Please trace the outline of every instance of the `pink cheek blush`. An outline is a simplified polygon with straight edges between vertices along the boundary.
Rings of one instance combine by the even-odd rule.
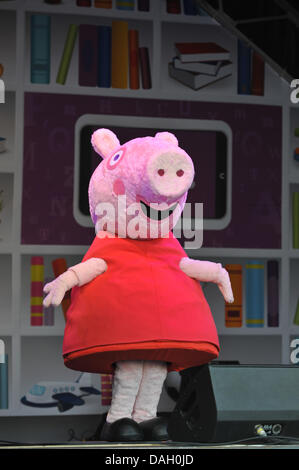
[[[125,186],[122,180],[120,179],[118,179],[114,181],[113,186],[113,191],[115,194],[116,195],[124,195],[125,193]]]

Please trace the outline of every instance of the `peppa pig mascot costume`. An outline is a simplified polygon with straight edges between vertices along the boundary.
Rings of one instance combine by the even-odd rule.
[[[97,235],[82,261],[45,286],[44,305],[59,305],[68,289],[72,289],[70,306],[67,315],[63,346],[64,364],[71,369],[94,373],[114,373],[112,401],[100,439],[110,441],[167,440],[167,427],[161,418],[157,417],[157,408],[167,371],[177,371],[207,363],[219,355],[219,343],[215,325],[199,281],[216,282],[227,303],[234,300],[227,271],[218,263],[189,259],[171,231],[181,215],[194,175],[192,159],[179,145],[175,136],[169,132],[159,132],[153,137],[136,138],[122,145],[112,131],[102,128],[93,133],[91,141],[94,149],[103,159],[92,175],[89,187],[90,211]]]

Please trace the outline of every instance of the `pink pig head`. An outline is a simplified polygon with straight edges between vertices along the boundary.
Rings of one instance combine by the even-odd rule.
[[[191,158],[178,144],[177,138],[170,132],[159,132],[153,137],[136,138],[121,145],[116,135],[110,130],[102,128],[94,132],[91,139],[92,146],[103,159],[94,172],[90,180],[89,189],[89,197],[90,213],[98,235],[105,232],[124,237],[143,239],[165,237],[177,222],[184,208],[188,190],[192,183],[194,176],[194,168]]]

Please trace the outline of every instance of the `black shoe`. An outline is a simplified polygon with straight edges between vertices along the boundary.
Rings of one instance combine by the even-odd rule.
[[[165,417],[156,417],[139,423],[139,426],[143,432],[144,436],[144,440],[151,441],[164,441],[169,440],[169,437],[167,429],[168,421]]]
[[[142,431],[137,423],[133,420],[129,418],[123,418],[111,423],[106,422],[103,427],[100,437],[102,441],[121,442],[127,442],[142,441],[144,437]]]

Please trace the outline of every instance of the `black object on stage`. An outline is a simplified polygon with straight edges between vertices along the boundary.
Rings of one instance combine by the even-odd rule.
[[[191,368],[181,372],[182,379],[180,394],[175,407],[169,419],[168,428],[169,437],[175,442],[218,443],[232,442],[257,437],[257,425],[261,428],[267,437],[277,438],[285,436],[299,438],[299,368],[295,366],[273,365],[250,365],[212,364]]]

